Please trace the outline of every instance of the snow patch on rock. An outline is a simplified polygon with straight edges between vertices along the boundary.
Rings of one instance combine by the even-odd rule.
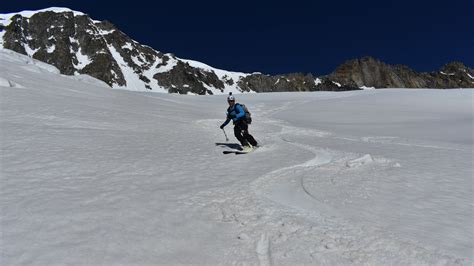
[[[125,88],[129,90],[136,91],[146,91],[143,81],[141,81],[137,75],[120,54],[115,48],[114,46],[109,44],[108,47],[113,57],[119,66],[123,75],[124,75],[125,79],[127,83],[126,86],[122,87],[120,86],[114,85],[114,88]]]
[[[177,65],[178,61],[177,59],[173,57],[168,54],[169,60],[165,62],[167,63],[159,66],[154,73],[162,73],[167,72],[171,70]]]
[[[49,53],[53,53],[55,51],[56,47],[54,44],[52,45],[47,48],[47,52]]]

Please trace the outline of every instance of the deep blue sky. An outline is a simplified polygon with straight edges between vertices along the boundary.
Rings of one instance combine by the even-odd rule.
[[[110,21],[135,40],[163,52],[171,52],[182,58],[197,60],[222,69],[247,72],[258,71],[271,74],[294,72],[309,72],[319,75],[330,73],[336,66],[349,59],[369,55],[391,64],[404,64],[418,71],[432,71],[450,61],[459,60],[472,68],[474,64],[474,0],[444,1],[407,0],[309,1],[292,0],[279,3],[272,1],[245,0],[237,1],[174,1],[94,1],[90,0],[72,1],[44,1],[36,0],[18,1],[1,1],[0,13],[39,9],[53,6],[66,7],[89,14],[93,19]]]

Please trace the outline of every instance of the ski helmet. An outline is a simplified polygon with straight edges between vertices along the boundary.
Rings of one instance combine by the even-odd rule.
[[[228,102],[235,101],[235,98],[232,94],[232,92],[229,92],[229,97],[228,95],[227,100]]]

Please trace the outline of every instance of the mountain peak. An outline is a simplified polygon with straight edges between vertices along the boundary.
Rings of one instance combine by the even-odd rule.
[[[441,71],[450,72],[461,71],[469,69],[468,67],[464,65],[465,64],[459,61],[453,61],[446,64],[440,68]],[[471,70],[472,72],[472,69]]]
[[[0,14],[0,21],[3,25],[4,26],[8,26],[12,17],[19,15],[25,18],[30,18],[36,14],[46,12],[51,12],[60,13],[71,12],[76,16],[82,15],[86,15],[84,13],[67,8],[63,7],[49,7],[51,8],[47,8],[38,10],[27,10],[23,11],[4,14]]]
[[[221,94],[231,92],[272,91],[346,90],[347,88],[328,82],[315,79],[312,75],[296,74],[298,75],[267,76],[228,71],[214,68],[206,64],[197,61],[181,59],[170,53],[161,53],[148,46],[138,43],[107,21],[94,21],[87,15],[64,8],[50,8],[42,10],[18,12],[2,16],[9,21],[1,28],[0,39],[0,47],[12,50],[50,64],[58,68],[62,74],[71,75],[87,74],[105,82],[111,87],[137,91],[150,91],[186,94]]]
[[[468,88],[473,86],[472,78],[474,73],[461,62],[451,62],[442,67],[440,71],[425,73],[419,73],[404,65],[389,65],[376,58],[369,56],[348,60],[336,68],[329,76],[330,79],[338,83],[357,87],[396,88]]]
[[[443,67],[443,72],[450,73],[452,69],[460,69],[464,71],[460,77],[452,75],[430,76],[425,73],[417,73],[405,66],[391,66],[370,55],[346,61],[328,76],[314,78],[312,74],[297,73],[282,75],[269,75],[241,73],[217,69],[197,61],[181,59],[170,53],[163,53],[132,39],[109,22],[92,20],[87,14],[62,7],[52,7],[44,9],[5,14],[0,14],[0,48],[6,48],[52,65],[59,69],[62,74],[69,75],[87,74],[105,82],[111,87],[139,91],[148,91],[169,92],[185,94],[219,94],[233,92],[344,90],[356,89],[366,87],[384,88],[389,87],[459,87],[472,86],[473,71],[458,62],[450,63]],[[434,83],[431,79],[437,79]]]
[[[107,21],[95,21],[83,13],[66,8],[53,7],[34,11],[25,11],[0,15],[0,47],[6,48],[53,65],[59,69],[62,74],[70,75],[87,74],[103,81],[113,88],[121,88],[130,90],[206,94],[226,93],[230,91],[239,92],[243,91],[236,83],[246,74],[220,70],[198,62],[179,59],[172,54],[164,54],[148,46],[138,43]]]

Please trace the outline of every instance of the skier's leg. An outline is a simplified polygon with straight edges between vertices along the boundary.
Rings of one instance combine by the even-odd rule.
[[[239,122],[237,122],[234,127],[234,134],[237,139],[238,139],[242,146],[244,146],[248,145],[248,143],[244,136],[242,134],[242,130],[241,123]]]
[[[253,146],[257,146],[258,144],[257,142],[251,134],[249,134],[248,129],[248,124],[245,122],[243,122],[242,125],[242,129],[243,135],[246,140],[249,143]]]
[[[248,134],[248,130],[247,132],[246,139],[251,145],[255,147],[256,146],[258,146],[258,142],[256,141],[252,135]]]

